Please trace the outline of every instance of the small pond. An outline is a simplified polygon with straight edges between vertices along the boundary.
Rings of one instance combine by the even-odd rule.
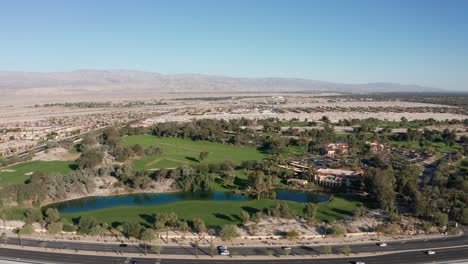
[[[62,213],[75,213],[120,206],[138,206],[161,205],[183,201],[191,201],[195,200],[204,201],[246,201],[251,199],[244,195],[227,192],[213,191],[211,192],[186,192],[164,193],[155,194],[147,193],[131,194],[127,195],[105,196],[101,196],[89,197],[71,200],[53,204],[46,206],[56,208]],[[322,194],[311,192],[305,192],[286,190],[276,190],[275,195],[277,200],[293,201],[302,203],[313,202],[324,202],[330,198]]]

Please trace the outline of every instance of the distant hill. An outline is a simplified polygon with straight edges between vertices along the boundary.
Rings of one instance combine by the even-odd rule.
[[[150,72],[122,70],[76,70],[78,71],[41,73],[33,72],[10,72],[6,71],[0,72],[0,94],[21,95],[64,95],[109,94],[119,95],[132,94],[153,94],[164,93],[231,92],[336,92],[359,93],[390,92],[439,92],[444,90],[429,87],[379,82],[380,83],[354,84],[334,83],[304,79],[288,78],[236,78],[221,76],[190,74],[181,74],[167,75]]]

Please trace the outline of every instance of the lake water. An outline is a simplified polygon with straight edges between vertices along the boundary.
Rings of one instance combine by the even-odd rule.
[[[103,196],[89,197],[72,200],[49,205],[48,207],[52,207],[56,208],[62,213],[74,213],[120,206],[138,206],[161,205],[177,202],[184,201],[198,200],[201,201],[246,201],[251,199],[244,195],[227,192],[214,191],[212,192],[182,192],[170,193],[148,194],[143,193],[137,194],[110,196]],[[276,190],[276,199],[279,200],[291,201],[303,203],[312,202],[322,202],[326,201],[330,198],[325,195],[312,192],[305,192],[285,190]]]

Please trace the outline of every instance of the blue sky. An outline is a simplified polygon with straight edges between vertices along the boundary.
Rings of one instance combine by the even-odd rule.
[[[196,73],[250,77],[295,77],[337,82],[362,83],[383,81],[426,85],[449,89],[468,90],[468,1],[442,0],[340,0],[296,0],[169,0],[165,1],[73,0],[1,0],[0,5],[0,70],[41,71],[64,71],[80,69],[127,69],[153,71],[164,73]]]

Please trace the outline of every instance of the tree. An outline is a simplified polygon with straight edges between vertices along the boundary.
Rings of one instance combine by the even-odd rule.
[[[323,249],[324,253],[326,254],[330,254],[334,251],[333,250],[331,246],[324,246]]]
[[[194,218],[193,221],[193,227],[196,233],[197,232],[199,235],[206,231],[206,226],[204,220],[200,218]]]
[[[319,120],[325,123],[330,123],[330,120],[328,116],[321,116],[323,117]]]
[[[248,223],[250,219],[250,214],[248,212],[244,211],[242,211],[241,214],[241,218],[244,225]]]
[[[268,190],[271,186],[270,187],[269,182],[263,171],[253,171],[248,174],[249,182],[251,186],[254,190],[258,199],[260,199],[261,194]]]
[[[315,221],[315,217],[317,213],[318,209],[318,207],[316,204],[312,203],[307,203],[304,209],[304,212],[306,220],[310,223],[312,223]]]
[[[141,240],[145,242],[144,245],[145,250],[145,254],[146,256],[147,248],[147,244],[152,242],[155,238],[155,236],[153,230],[149,229],[144,229],[141,234]]]
[[[159,238],[163,236],[161,236],[161,231],[164,229],[165,225],[166,224],[162,221],[160,220],[157,220],[154,225],[155,230],[157,234],[158,239]]]
[[[439,212],[435,212],[437,213],[434,213],[433,219],[436,224],[440,226],[446,226],[448,223],[448,215],[445,213]]]
[[[9,212],[6,208],[2,208],[1,210],[0,208],[0,218],[3,222],[4,228],[6,231],[6,221],[9,217]]]
[[[118,130],[113,126],[104,129],[101,136],[101,140],[103,144],[107,145],[111,148],[113,148],[120,144],[121,139]]]
[[[291,230],[285,233],[287,234],[285,235],[288,240],[295,240],[299,238],[300,237],[300,233],[296,230],[292,229],[294,230]]]
[[[215,230],[214,229],[210,229],[209,228],[208,233],[210,236],[210,245],[211,255],[213,258],[214,254],[214,251],[213,236],[215,234]]]
[[[91,234],[91,233],[99,224],[99,222],[94,218],[90,216],[84,216],[82,217],[81,217],[78,223],[78,233],[83,234]]]
[[[135,145],[131,148],[134,154],[138,156],[143,156],[145,153],[145,151],[141,145],[137,144]]]
[[[351,252],[352,251],[351,249],[348,245],[345,245],[342,249],[343,255],[344,253],[347,257]]]
[[[221,229],[220,236],[223,241],[229,241],[239,236],[240,235],[237,230],[237,227],[234,225],[226,225]]]
[[[463,223],[464,225],[468,225],[468,208],[464,208],[463,211]]]
[[[79,167],[83,169],[92,168],[103,162],[104,155],[101,151],[96,148],[92,149],[88,150],[81,155],[76,161]]]
[[[122,225],[123,231],[123,233],[128,237],[140,238],[141,236],[142,231],[143,227],[138,223],[132,222],[126,222]]]
[[[182,219],[179,224],[179,228],[182,233],[182,238],[185,239],[185,234],[188,232],[189,228],[189,227],[186,221],[182,221]]]
[[[201,152],[200,152],[199,156],[199,160],[201,161],[205,160],[208,156],[209,154],[209,152],[203,151]]]
[[[55,235],[53,234],[57,234],[63,231],[63,223],[59,222],[54,222],[47,225],[47,229],[49,233],[50,234]]]
[[[195,248],[195,255],[197,259],[198,257],[198,252],[199,244],[199,240],[197,239],[195,239],[193,243],[193,244]]]
[[[56,208],[47,208],[46,213],[46,222],[50,224],[51,223],[58,222],[60,219],[60,214]]]
[[[395,198],[394,183],[395,181],[393,173],[387,170],[383,170],[372,168],[367,171],[365,180],[367,188],[371,194],[373,198],[375,198],[380,208],[390,213],[394,211],[395,207]]]
[[[96,138],[92,135],[88,133],[89,134],[84,135],[82,139],[82,140],[78,146],[78,150],[81,152],[85,152],[90,149],[94,147],[97,143]]]
[[[8,237],[7,233],[3,232],[1,236],[1,238],[3,241],[5,246],[6,246],[8,238]]]
[[[162,250],[162,246],[160,245],[153,245],[151,248],[152,251],[158,255],[160,255],[160,254]]]

